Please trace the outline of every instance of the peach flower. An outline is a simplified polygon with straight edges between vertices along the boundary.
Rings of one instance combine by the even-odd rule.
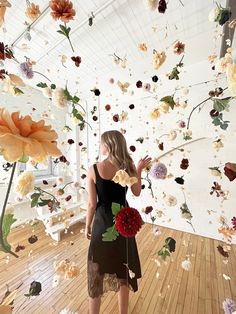
[[[24,197],[34,189],[34,181],[35,177],[34,176],[31,172],[25,171],[17,178],[17,184],[15,190],[21,197]]]
[[[158,53],[158,52],[154,50],[153,53],[153,65],[154,69],[158,70],[163,63],[164,63],[166,59],[166,55],[164,51],[163,51],[160,53]]]
[[[28,18],[32,21],[34,21],[38,18],[41,13],[39,7],[39,5],[34,5],[36,4],[32,3],[27,7],[27,9],[25,13]]]
[[[74,9],[73,10],[73,5],[71,1],[65,0],[51,0],[49,3],[50,8],[52,9],[51,16],[56,20],[60,19],[62,22],[66,23],[73,19],[76,13]]]
[[[3,156],[7,161],[12,162],[19,160],[22,156],[28,156],[38,162],[44,162],[48,156],[56,157],[61,155],[61,151],[57,148],[57,144],[56,140],[58,136],[56,132],[50,128],[52,126],[46,126],[43,120],[36,122],[28,115],[24,117],[20,117],[18,112],[14,112],[11,114],[4,108],[0,108],[0,147],[2,151]]]
[[[11,3],[10,5],[9,1],[5,0],[0,0],[0,28],[3,24],[4,22],[5,12],[6,14],[6,9],[7,7],[11,7]]]

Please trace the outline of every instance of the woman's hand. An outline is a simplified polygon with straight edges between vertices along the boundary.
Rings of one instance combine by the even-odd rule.
[[[147,155],[144,158],[140,159],[137,165],[137,173],[141,173],[143,169],[147,167],[150,163],[152,159],[152,158]]]
[[[89,240],[91,240],[91,226],[87,226],[86,224],[85,231],[85,237]]]

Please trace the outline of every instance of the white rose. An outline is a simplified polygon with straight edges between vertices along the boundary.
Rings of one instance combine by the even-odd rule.
[[[57,88],[52,91],[52,101],[54,105],[60,108],[65,108],[67,104],[67,99],[63,88]]]
[[[173,130],[171,130],[168,135],[168,139],[171,140],[175,140],[177,136],[177,132]]]

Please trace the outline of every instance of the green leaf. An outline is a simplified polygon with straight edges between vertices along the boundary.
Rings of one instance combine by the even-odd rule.
[[[220,127],[221,129],[226,130],[228,127],[228,123],[223,123],[225,124],[221,124]]]
[[[159,100],[167,103],[170,105],[171,109],[174,109],[175,103],[173,97],[174,96],[166,96],[162,98]]]
[[[51,89],[56,89],[56,85],[55,84],[51,84],[50,88],[51,86]]]
[[[17,95],[24,94],[24,92],[20,89],[16,87],[13,87],[14,91],[14,94]]]
[[[3,218],[3,224],[2,228],[3,234],[3,239],[2,239],[5,246],[9,251],[11,249],[11,245],[8,243],[7,238],[10,232],[12,224],[18,219],[15,219],[13,214],[5,214]],[[5,251],[5,249],[0,244],[0,249],[1,251]]]
[[[221,123],[220,119],[216,117],[216,118],[213,119],[212,123],[216,126],[221,125]]]
[[[112,226],[106,229],[106,232],[102,234],[102,241],[106,242],[110,242],[116,240],[119,235],[119,234],[116,229],[115,226],[115,225]]]
[[[41,199],[40,197],[40,202],[38,202],[38,206],[43,206],[47,205],[50,200],[51,202],[51,199]]]
[[[31,195],[31,208],[37,206],[38,205],[38,201],[41,194],[37,193],[35,193]]]
[[[121,205],[117,203],[113,202],[112,205],[112,213],[115,217],[117,215],[121,208]]]
[[[18,161],[22,163],[27,163],[29,159],[29,157],[25,155],[23,155]]]
[[[66,36],[66,35],[63,31],[59,30],[57,32],[61,34]]]
[[[61,24],[59,26],[62,32],[66,33],[67,29],[67,27]]]
[[[75,103],[78,103],[80,99],[79,97],[75,96],[74,96],[72,100],[74,104]]]
[[[47,84],[45,83],[39,82],[41,83],[39,83],[35,86],[42,88],[46,88],[47,86]]]
[[[73,98],[69,92],[67,88],[67,86],[64,90],[64,93],[67,98],[68,101],[73,101]]]
[[[231,97],[227,97],[222,99],[214,98],[213,101],[213,107],[216,111],[220,112],[224,110],[227,110],[229,107],[229,103],[231,99]]]

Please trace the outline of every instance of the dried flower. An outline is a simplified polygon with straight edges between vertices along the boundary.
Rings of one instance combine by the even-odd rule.
[[[46,87],[42,89],[42,92],[44,96],[48,98],[52,98],[52,91],[53,91],[50,87]]]
[[[42,290],[42,287],[40,282],[32,281],[34,282],[31,282],[29,290],[29,293],[27,294],[24,295],[28,297],[33,296],[38,296]]]
[[[120,210],[116,216],[115,225],[116,229],[122,236],[127,237],[134,237],[140,229],[142,224],[142,219],[139,213],[136,209],[127,207],[125,207]]]
[[[78,266],[74,263],[67,259],[66,259],[64,260],[63,260],[58,263],[59,262],[54,262],[54,269],[56,273],[56,274],[63,275],[65,279],[72,279],[78,276],[80,272],[80,270]]]
[[[140,43],[138,46],[139,50],[143,52],[146,52],[148,48],[147,49],[147,44],[145,43]]]
[[[221,139],[219,139],[217,140],[212,143],[214,149],[215,147],[216,151],[219,151],[222,147],[223,149],[224,145]]]
[[[164,196],[163,198],[165,202],[166,205],[169,206],[175,206],[177,204],[177,200],[176,197],[175,197],[171,195],[166,195],[164,192]]]
[[[176,42],[173,48],[173,52],[178,55],[182,54],[183,53],[184,53],[185,48],[185,44],[181,43],[183,42],[178,41],[177,44]]]
[[[77,57],[74,56],[70,58],[73,59],[71,60],[75,62],[75,66],[78,67],[80,66],[81,62],[81,57],[79,56],[75,56]]]
[[[221,177],[221,170],[220,172],[219,167],[210,167],[209,169],[211,170],[211,174],[214,176],[218,176]]]
[[[4,45],[4,43],[2,42],[0,42],[0,60],[11,59],[13,58],[13,53],[11,49],[7,47],[9,46],[8,45]]]
[[[4,108],[0,108],[0,145],[3,150],[2,155],[7,161],[12,162],[19,160],[23,156],[28,156],[38,162],[42,162],[46,160],[49,155],[54,157],[62,155],[60,151],[57,147],[56,138],[57,140],[57,133],[51,129],[51,126],[46,126],[43,120],[36,122],[28,115],[24,117],[20,117],[18,112],[13,112],[10,116],[10,113]]]
[[[158,53],[155,49],[153,52],[153,65],[154,69],[158,70],[163,63],[164,63],[166,59],[166,55],[164,51],[163,51],[160,53]]]
[[[67,98],[65,94],[65,92],[63,88],[57,88],[53,90],[52,91],[52,101],[54,105],[60,108],[65,108],[67,105]]]
[[[51,0],[49,3],[49,5],[52,11],[51,14],[52,18],[56,20],[60,19],[62,22],[66,23],[70,21],[71,20],[73,20],[76,13],[74,9],[73,10],[73,5],[71,1],[67,0]]]
[[[233,229],[235,229],[236,231],[236,217],[233,217],[231,220],[231,221],[233,225]]]
[[[5,12],[6,14],[6,9],[7,7],[11,7],[10,1],[9,3],[7,0],[1,0],[0,3],[0,28],[3,24],[4,22]]]
[[[228,298],[226,298],[223,302],[223,304],[224,314],[233,314],[236,310],[236,303],[232,300]]]
[[[159,13],[165,13],[166,9],[167,9],[167,5],[165,0],[159,0],[158,5],[158,9]]]
[[[144,0],[145,3],[147,8],[150,10],[154,11],[157,7],[158,3],[158,0]]]
[[[177,132],[175,130],[171,130],[168,134],[168,139],[172,141],[176,139],[177,135]]]
[[[236,63],[232,63],[231,65],[230,62],[227,66],[226,75],[227,75],[227,79],[229,90],[231,94],[232,97],[236,97]]]
[[[31,64],[28,62],[24,62],[20,64],[20,71],[23,77],[27,78],[28,79],[32,79],[34,75],[34,73],[33,73]]]
[[[217,245],[217,248],[220,254],[225,257],[228,258],[229,257],[229,253],[226,251],[225,251],[223,247],[219,245],[218,247]]]
[[[181,265],[184,270],[189,271],[191,267],[191,263],[189,259],[185,259],[187,260],[182,261]]]
[[[154,162],[150,170],[150,175],[155,179],[165,179],[167,174],[167,168],[164,164],[159,162]]]
[[[152,116],[150,117],[154,120],[155,120],[160,117],[161,114],[159,108],[157,108],[153,109],[153,110],[150,115]]]
[[[162,113],[166,113],[169,112],[170,105],[166,102],[162,101],[160,101],[159,105],[159,109]]]
[[[153,211],[153,207],[152,206],[148,206],[146,207],[144,212],[146,213],[144,214],[148,214],[152,212]]]
[[[41,13],[39,7],[39,5],[35,5],[34,3],[30,3],[27,8],[25,13],[28,18],[32,21],[34,21],[38,18]]]
[[[137,178],[135,177],[130,177],[126,171],[124,170],[118,170],[115,175],[112,179],[113,182],[114,180],[114,182],[119,184],[124,187],[127,186],[125,185],[131,186],[136,183],[137,183]]]
[[[34,189],[34,181],[35,177],[34,176],[31,172],[25,171],[17,178],[17,181],[15,191],[22,197],[24,197],[30,192]]]

